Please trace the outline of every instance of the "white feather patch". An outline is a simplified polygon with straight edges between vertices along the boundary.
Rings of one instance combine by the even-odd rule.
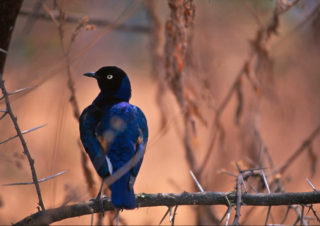
[[[106,156],[107,166],[108,164],[108,169],[111,175],[113,174],[113,167],[111,162],[109,158],[107,157],[109,156]]]

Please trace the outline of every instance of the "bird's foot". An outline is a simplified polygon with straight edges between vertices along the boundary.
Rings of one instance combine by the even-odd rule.
[[[95,198],[89,200],[91,201],[100,203],[99,204],[100,212],[101,212],[104,217],[104,213],[103,200],[104,198],[108,198],[109,197],[105,195],[101,195],[97,194],[99,195]]]

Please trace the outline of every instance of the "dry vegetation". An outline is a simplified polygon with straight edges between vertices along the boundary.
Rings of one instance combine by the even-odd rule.
[[[120,224],[194,224],[198,225],[215,224],[319,224],[320,182],[318,174],[320,138],[320,94],[319,43],[320,4],[315,0],[250,1],[204,1],[182,0],[154,1],[70,1],[63,0],[24,1],[20,9],[21,1],[11,2],[5,0],[0,7],[0,31],[0,82],[2,93],[0,97],[0,184],[5,184],[0,191],[0,224],[19,223],[41,223],[90,224],[91,214],[99,212],[98,204],[88,200],[96,195],[99,180],[79,142],[78,125],[79,112],[96,96],[98,89],[94,81],[89,81],[81,76],[84,72],[93,71],[103,65],[118,65],[128,73],[133,85],[133,103],[140,106],[146,114],[150,128],[150,137],[145,158],[135,187],[139,209],[121,212]],[[107,197],[104,204],[107,215],[97,214],[96,224],[113,224],[114,215]]]

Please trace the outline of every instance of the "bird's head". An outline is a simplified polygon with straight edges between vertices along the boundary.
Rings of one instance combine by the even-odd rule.
[[[118,98],[128,102],[131,96],[131,87],[129,79],[125,72],[121,69],[117,67],[113,66],[107,66],[99,69],[98,71],[94,72],[85,73],[84,75],[90,77],[96,78],[100,89],[103,94],[111,98]]]

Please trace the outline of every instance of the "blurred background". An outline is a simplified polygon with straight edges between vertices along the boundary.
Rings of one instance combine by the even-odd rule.
[[[320,15],[319,2],[315,0],[301,1],[279,16],[276,30],[255,46],[259,30],[272,22],[275,7],[292,1],[234,1],[194,1],[195,14],[192,27],[192,42],[187,51],[184,76],[181,80],[188,103],[193,103],[192,108],[183,109],[172,90],[166,64],[166,22],[171,17],[167,1],[111,1],[93,0],[45,1],[29,0],[24,2],[16,23],[7,58],[4,75],[6,87],[10,91],[32,86],[37,88],[10,98],[21,129],[26,130],[46,123],[45,127],[25,135],[28,147],[34,159],[38,177],[43,178],[68,169],[66,174],[40,184],[46,208],[57,207],[67,203],[83,202],[93,198],[88,189],[83,170],[79,136],[78,122],[74,117],[74,111],[69,101],[71,93],[68,87],[68,81],[70,74],[74,82],[75,95],[81,111],[93,101],[99,91],[95,80],[82,76],[86,72],[95,71],[105,65],[115,65],[127,72],[132,84],[132,103],[142,108],[148,120],[150,135],[144,161],[135,185],[135,193],[198,192],[189,171],[204,167],[200,173],[196,173],[201,184],[208,191],[232,192],[235,188],[235,177],[220,172],[225,171],[238,174],[235,162],[243,169],[265,166],[267,177],[270,184],[277,176],[281,183],[281,188],[288,192],[313,191],[304,178],[308,177],[316,188],[320,189],[318,163],[320,139],[315,138],[309,148],[296,158],[282,174],[273,175],[272,170],[282,166],[320,124],[320,71],[319,64],[320,50]],[[0,190],[0,224],[9,224],[37,211],[37,198],[34,186],[2,186]],[[30,169],[18,138],[0,145],[0,184],[31,181]],[[212,224],[211,215],[221,219],[226,209],[223,205],[205,208],[182,206],[177,209],[176,225]],[[128,224],[143,225],[158,224],[168,207],[153,207],[121,212],[122,220]],[[264,224],[268,207],[242,207],[241,224]],[[0,121],[0,141],[16,134],[8,116]],[[272,207],[270,223],[280,223],[286,212],[287,207]],[[56,224],[90,224],[90,215],[61,221]],[[221,113],[217,113],[235,81],[237,87]],[[192,130],[189,134],[185,132],[185,111],[190,111]],[[186,154],[186,137],[191,140],[193,165]],[[62,9],[65,16],[62,29],[59,20],[51,21],[49,16],[61,15]],[[237,80],[238,75],[247,61],[251,71]],[[297,214],[291,210],[285,223],[293,225]],[[90,162],[88,162],[97,189],[100,182]],[[50,19],[38,18],[39,13]],[[219,126],[214,122],[219,114]],[[5,107],[3,100],[0,104],[1,109]],[[77,18],[73,23],[67,18]],[[272,159],[273,167],[268,159],[268,155]],[[260,192],[266,192],[262,185]],[[169,224],[168,218],[163,224]],[[104,222],[109,223],[106,216]],[[215,144],[210,148],[211,141]]]

